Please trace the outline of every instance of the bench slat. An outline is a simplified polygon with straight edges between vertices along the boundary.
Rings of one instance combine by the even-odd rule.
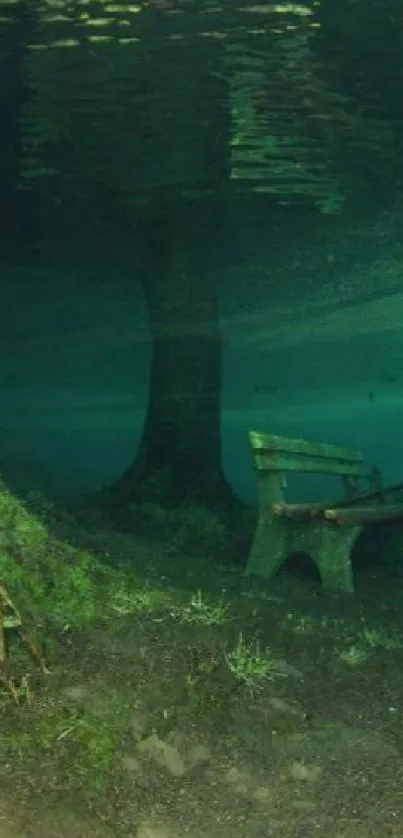
[[[291,518],[301,520],[309,520],[325,512],[329,507],[329,503],[314,503],[297,503],[293,504],[289,503],[274,503],[271,507],[274,514],[281,517]]]
[[[341,509],[326,509],[324,513],[325,520],[334,521],[341,525],[351,526],[357,524],[362,524],[403,518],[403,503],[398,504],[381,504],[357,507],[349,507]]]
[[[256,450],[254,458],[255,460],[255,466],[258,471],[271,471],[275,472],[288,471],[316,474],[326,474],[345,477],[353,477],[367,479],[371,476],[371,470],[364,468],[358,461],[348,461],[341,459],[329,459],[323,456],[322,458],[306,457],[300,457],[285,453],[272,451]]]
[[[254,431],[249,432],[250,445],[255,452],[271,451],[280,452],[339,460],[359,464],[363,463],[363,453],[342,447],[331,444],[317,443],[313,443],[303,439],[292,439],[275,435],[269,435]]]
[[[324,503],[304,503],[298,504],[276,503],[272,505],[273,514],[279,517],[308,522],[315,518],[337,523],[341,525],[353,525],[395,519],[403,516],[403,503],[397,504],[382,504],[363,506],[341,506],[331,507]]]

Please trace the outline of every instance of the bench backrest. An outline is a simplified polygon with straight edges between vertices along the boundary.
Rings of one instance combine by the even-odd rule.
[[[371,478],[372,470],[365,467],[362,453],[330,444],[312,443],[302,439],[293,439],[251,431],[249,436],[254,456],[255,469],[259,472],[293,472],[334,475],[355,480],[362,478]]]

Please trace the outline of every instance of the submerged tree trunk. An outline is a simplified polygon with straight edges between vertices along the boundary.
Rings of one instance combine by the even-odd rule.
[[[140,230],[143,270],[142,280],[148,308],[153,349],[148,406],[144,428],[137,456],[122,476],[112,487],[111,504],[121,509],[131,503],[152,499],[168,506],[175,506],[184,502],[199,502],[213,508],[233,506],[233,493],[223,474],[221,459],[221,358],[222,346],[216,290],[208,274],[209,224],[205,224],[205,211],[186,206],[175,212],[171,206],[168,212],[142,220]]]

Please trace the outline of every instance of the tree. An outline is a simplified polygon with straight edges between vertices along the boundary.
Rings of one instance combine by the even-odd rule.
[[[112,488],[109,500],[121,508],[151,492],[171,506],[188,499],[214,506],[231,504],[232,494],[222,473],[220,436],[221,340],[216,290],[209,275],[208,242],[221,226],[233,196],[252,191],[270,193],[274,199],[312,201],[328,212],[341,205],[342,157],[359,133],[370,134],[370,125],[361,120],[352,102],[328,89],[312,56],[311,41],[316,32],[314,16],[308,7],[291,5],[218,7],[207,0],[184,0],[137,7],[127,4],[115,8],[101,0],[85,5],[66,0],[64,7],[44,0],[41,6],[41,33],[32,47],[26,70],[34,95],[24,115],[26,154],[22,181],[33,189],[42,208],[44,239],[49,247],[69,245],[80,230],[93,241],[99,231],[113,230],[114,243],[135,240],[142,257],[141,275],[153,339],[153,356],[147,416],[139,451],[133,463]]]

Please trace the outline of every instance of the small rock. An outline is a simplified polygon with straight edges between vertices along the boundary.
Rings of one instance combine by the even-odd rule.
[[[136,834],[136,838],[176,838],[171,831],[167,829],[163,826],[156,826],[145,824],[138,826]]]
[[[131,774],[138,774],[141,770],[141,766],[139,760],[135,757],[128,754],[122,757],[122,763],[123,767],[127,769]]]
[[[319,766],[313,765],[307,765],[304,763],[298,761],[294,761],[291,766],[290,771],[291,775],[294,779],[298,781],[311,782],[316,782],[319,778],[323,770]]]
[[[194,767],[199,764],[205,762],[209,761],[211,757],[211,753],[207,747],[201,744],[196,744],[190,748],[187,755],[187,759],[190,767]]]
[[[66,698],[74,702],[83,704],[89,701],[91,697],[91,692],[88,686],[84,684],[75,684],[65,688],[63,691]]]
[[[159,765],[167,769],[169,773],[176,777],[182,777],[186,772],[185,763],[176,747],[162,740],[154,733],[148,737],[139,742],[137,747],[140,752],[146,754],[154,760]]]

